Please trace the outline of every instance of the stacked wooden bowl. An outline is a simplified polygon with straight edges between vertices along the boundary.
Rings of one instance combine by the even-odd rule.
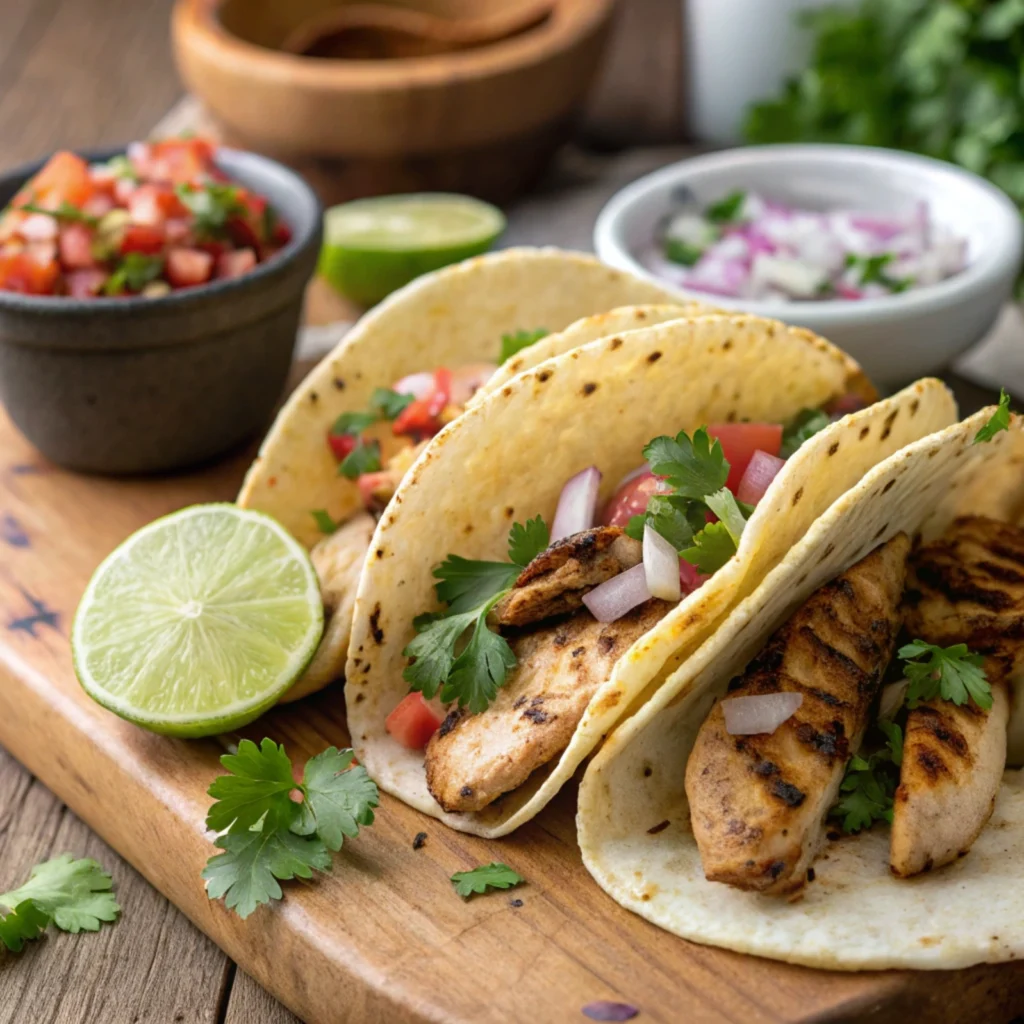
[[[182,78],[220,123],[226,142],[275,156],[302,171],[328,204],[363,195],[422,190],[463,191],[501,203],[518,196],[536,180],[553,152],[567,136],[601,61],[615,0],[389,0],[372,4],[344,4],[329,0],[178,0],[173,19],[174,46]]]

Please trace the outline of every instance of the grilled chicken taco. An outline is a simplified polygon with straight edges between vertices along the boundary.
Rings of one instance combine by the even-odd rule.
[[[788,552],[827,507],[884,457],[955,419],[955,405],[942,384],[928,380],[878,404],[855,363],[812,333],[755,317],[719,315],[674,321],[590,343],[525,371],[473,406],[432,441],[400,486],[378,525],[358,591],[346,677],[349,727],[359,759],[383,788],[459,829],[494,837],[508,832],[538,812],[617,721],[686,658]]]
[[[1024,784],[1017,768],[1024,760],[1014,687],[1024,665],[1024,422],[1000,406],[922,439],[879,464],[829,509],[717,631],[608,742],[589,767],[580,789],[578,823],[583,860],[600,885],[623,905],[684,938],[811,966],[854,970],[903,967],[944,969],[1019,958],[1024,952],[1020,873],[1024,858]]]
[[[520,368],[531,364],[530,345],[544,337],[541,359],[606,333],[702,311],[696,303],[673,306],[668,291],[598,262],[590,256],[553,249],[515,249],[475,259],[420,278],[367,314],[294,392],[276,420],[243,484],[238,504],[271,514],[308,548],[320,579],[326,613],[324,636],[312,664],[284,699],[292,700],[315,691],[341,675],[348,643],[355,587],[375,523],[403,475],[429,438],[454,418],[489,377],[512,360]],[[616,310],[605,323],[580,325],[566,340],[556,334],[581,317],[610,310],[628,303],[663,303],[656,306]]]

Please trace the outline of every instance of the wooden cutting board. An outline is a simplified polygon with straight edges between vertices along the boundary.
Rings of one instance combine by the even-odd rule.
[[[0,742],[263,985],[308,1022],[500,1021],[535,1022],[583,1021],[582,1006],[600,998],[632,1003],[641,1011],[638,1022],[901,1021],[910,1010],[925,1021],[1008,1021],[1024,1007],[1024,963],[934,974],[896,972],[850,975],[817,972],[688,944],[627,913],[597,888],[581,865],[574,834],[574,784],[535,821],[504,841],[485,841],[457,833],[385,796],[375,825],[343,848],[332,873],[311,883],[285,883],[286,899],[242,921],[206,897],[199,872],[214,850],[202,824],[223,743],[164,739],[126,724],[89,701],[73,676],[68,640],[71,617],[92,570],[115,545],[150,519],[187,504],[234,496],[250,452],[194,474],[162,479],[119,481],[71,475],[44,463],[0,411]],[[273,712],[246,732],[253,738],[274,737],[300,763],[328,745],[348,745],[341,688],[335,686],[314,698]],[[506,861],[528,880],[526,886],[462,902],[449,884],[452,872],[495,860]],[[428,838],[417,852],[412,841],[421,830]]]

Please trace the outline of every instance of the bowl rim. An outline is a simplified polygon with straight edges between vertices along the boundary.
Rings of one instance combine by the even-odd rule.
[[[175,32],[186,31],[192,35],[191,44],[215,49],[220,60],[226,60],[280,83],[314,89],[329,87],[372,91],[391,86],[406,91],[425,86],[449,85],[453,81],[492,76],[528,69],[561,53],[596,30],[608,20],[620,0],[558,0],[547,20],[530,30],[484,46],[442,54],[398,60],[330,60],[287,53],[252,43],[226,30],[216,13],[226,0],[177,0],[171,16]]]
[[[1024,222],[1018,209],[1003,191],[980,176],[951,163],[917,154],[880,147],[837,144],[798,143],[733,148],[683,159],[638,178],[615,193],[598,214],[593,233],[594,248],[601,260],[665,286],[666,280],[644,266],[620,240],[620,229],[630,218],[635,204],[654,190],[687,182],[691,172],[740,168],[752,170],[769,165],[792,165],[803,161],[884,166],[897,173],[915,168],[952,180],[968,188],[1000,214],[997,230],[979,255],[957,274],[937,283],[901,293],[869,299],[783,302],[722,296],[675,286],[681,295],[691,299],[782,320],[796,316],[799,320],[831,325],[853,320],[881,321],[933,312],[956,305],[1004,276],[1018,273],[1024,249]]]
[[[225,155],[229,164],[238,157],[252,162],[255,177],[264,176],[269,169],[282,176],[310,209],[309,223],[301,233],[294,233],[288,243],[271,257],[239,277],[211,281],[197,286],[177,290],[162,296],[104,296],[85,299],[64,295],[32,295],[0,290],[0,310],[58,314],[77,313],[89,310],[110,314],[134,315],[142,311],[160,312],[220,297],[259,284],[293,262],[319,238],[322,229],[323,207],[312,187],[294,170],[273,159],[251,151],[215,144],[215,160]],[[23,184],[49,160],[48,156],[20,164],[0,173],[0,189]],[[129,142],[123,145],[75,150],[76,154],[91,163],[104,161],[126,152]]]

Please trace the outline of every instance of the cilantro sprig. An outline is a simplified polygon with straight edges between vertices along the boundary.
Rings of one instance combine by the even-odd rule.
[[[873,283],[881,284],[892,292],[896,293],[904,291],[913,285],[914,277],[894,278],[886,270],[894,260],[894,253],[884,253],[867,256],[859,256],[853,253],[848,253],[845,259],[845,267],[859,273],[859,282],[861,286]]]
[[[135,293],[140,292],[151,282],[159,278],[163,272],[165,261],[163,255],[149,255],[133,251],[126,254],[103,285],[104,295],[118,295],[126,291]]]
[[[246,215],[246,208],[240,197],[238,186],[211,182],[203,185],[184,183],[177,185],[175,191],[181,202],[188,208],[193,218],[193,229],[198,237],[212,239],[224,237],[229,220]]]
[[[514,332],[502,334],[499,363],[504,363],[524,349],[529,347],[549,334],[548,330],[544,328],[538,328],[531,330],[518,329]]]
[[[82,931],[98,931],[102,923],[115,921],[121,910],[113,893],[111,876],[93,859],[74,859],[71,854],[64,854],[32,867],[28,881],[18,888],[0,895],[0,942],[10,951],[19,952],[27,941],[38,938],[51,923],[61,930],[76,934]]]
[[[808,440],[816,434],[830,425],[831,420],[828,414],[820,409],[812,409],[804,408],[789,424],[784,427],[780,452],[780,457],[788,459]]]
[[[97,218],[86,213],[66,200],[63,200],[56,208],[47,208],[39,205],[32,201],[21,204],[18,208],[21,212],[43,214],[53,217],[58,220],[83,223],[89,226],[95,226],[99,223]]]
[[[902,762],[903,736],[900,726],[891,721],[881,719],[876,723],[885,738],[885,745],[865,758],[855,754],[849,760],[840,789],[840,797],[828,815],[841,818],[843,831],[849,834],[869,828],[877,821],[883,820],[891,823],[893,818],[893,797],[899,782],[899,768]]]
[[[494,605],[509,592],[519,574],[534,558],[549,546],[549,530],[541,516],[522,523],[513,523],[508,540],[508,562],[471,560],[452,554],[433,571],[437,599],[448,606],[446,611],[419,616],[413,623],[418,635],[404,648],[403,655],[413,659],[402,675],[412,690],[421,692],[428,700],[439,694],[444,703],[456,702],[476,713],[487,709],[517,661],[505,638],[487,627],[487,617]],[[471,628],[471,633],[460,649],[460,643]]]
[[[992,707],[992,694],[983,665],[983,657],[970,652],[966,644],[961,643],[944,648],[918,640],[899,648],[898,655],[904,663],[904,671],[909,683],[906,693],[907,706],[912,709],[922,702],[940,697],[962,707],[971,698],[979,708],[986,709]]]
[[[450,879],[458,895],[464,899],[468,899],[474,894],[483,894],[488,888],[506,890],[522,883],[526,880],[506,864],[493,862],[473,869],[453,874]]]
[[[392,421],[416,399],[412,394],[400,394],[391,389],[378,387],[372,392],[368,411],[347,412],[339,415],[330,428],[329,434],[336,436],[352,436],[356,442],[351,452],[340,461],[338,473],[353,481],[365,473],[378,472],[381,468],[381,449],[378,441],[365,439],[362,434],[377,422]]]
[[[990,441],[1000,432],[1009,430],[1010,420],[1010,397],[1005,390],[1001,388],[999,401],[996,410],[986,423],[979,430],[971,444],[976,444]]]
[[[737,190],[708,206],[704,214],[707,219],[715,223],[732,223],[740,220],[740,215],[746,199],[746,192],[742,190]]]
[[[206,817],[207,828],[222,833],[214,843],[223,852],[210,858],[202,873],[210,899],[224,898],[226,906],[245,919],[259,906],[282,896],[279,880],[312,877],[313,870],[328,871],[331,865],[330,852],[340,850],[346,837],[355,838],[361,826],[371,826],[379,799],[377,788],[362,766],[353,766],[353,751],[331,747],[307,761],[301,783],[294,780],[291,761],[283,747],[266,738],[258,745],[243,738],[236,753],[220,757],[229,774],[219,776],[207,791],[215,800]],[[295,789],[302,795],[301,803],[291,798]]]

